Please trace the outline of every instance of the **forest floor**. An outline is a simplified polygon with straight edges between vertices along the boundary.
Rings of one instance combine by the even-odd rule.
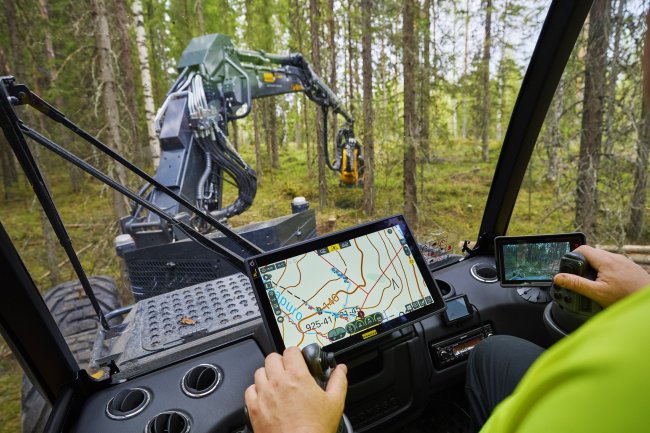
[[[317,167],[314,162],[311,174],[307,168],[305,150],[287,146],[281,150],[281,168],[272,171],[264,165],[260,185],[253,206],[245,213],[232,219],[233,227],[290,213],[290,203],[294,196],[305,196],[316,211],[319,233],[334,229],[340,229],[365,221],[402,212],[402,148],[383,144],[381,149],[389,149],[377,155],[376,186],[377,195],[375,216],[369,217],[361,209],[363,194],[362,188],[347,188],[338,186],[338,174],[328,171],[328,206],[320,211],[318,201]],[[431,162],[425,165],[424,171],[418,170],[419,222],[414,229],[419,241],[445,243],[452,246],[453,252],[460,253],[460,244],[464,239],[475,240],[479,227],[498,154],[494,148],[487,163],[480,160],[480,148],[470,143],[450,142],[433,148]],[[54,161],[48,161],[47,166],[50,188],[88,275],[110,275],[120,280],[120,263],[114,252],[113,240],[119,228],[112,212],[110,190],[85,177],[80,193],[72,192],[68,171]],[[46,258],[39,207],[27,182],[22,179],[0,206],[0,220],[7,230],[37,284],[43,291],[52,285]],[[522,188],[509,234],[524,234],[571,230],[573,213],[562,218],[547,218],[549,203],[558,203],[553,186],[540,181]],[[6,345],[0,340],[0,433],[20,431],[20,385],[22,372]],[[59,281],[72,279],[71,267],[64,260],[64,253],[59,250],[57,260],[60,264]],[[252,150],[249,146],[241,152],[244,159],[255,165]],[[228,187],[223,203],[228,203],[235,195],[234,188]]]

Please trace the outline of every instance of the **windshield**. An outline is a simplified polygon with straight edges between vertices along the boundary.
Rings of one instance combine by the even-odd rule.
[[[369,12],[353,2],[330,2],[315,10],[301,4],[277,11],[257,1],[211,4],[196,2],[191,11],[184,2],[134,2],[131,11],[120,1],[110,6],[99,0],[71,10],[65,2],[44,2],[36,32],[14,24],[27,19],[27,11],[12,9],[1,26],[0,67],[47,99],[75,122],[191,202],[245,233],[264,250],[392,214],[404,213],[419,242],[433,255],[459,254],[463,240],[475,241],[508,120],[550,1],[481,1],[425,2],[419,11],[403,10],[400,2],[378,2]],[[254,300],[234,291],[220,298],[226,305],[207,312],[177,308],[155,297],[174,293],[199,299],[185,287],[237,272],[227,262],[186,241],[177,221],[170,226],[31,142],[33,151],[88,275],[102,275],[91,280],[105,314],[120,306],[144,303],[147,338],[139,342],[147,355],[184,345],[214,331],[224,319],[232,327],[246,322]],[[0,216],[41,291],[76,278],[7,146],[2,145],[3,199]],[[135,190],[144,183],[67,131],[32,110],[20,106],[18,113],[26,123]],[[284,55],[300,51],[314,71],[339,99],[342,108],[355,122],[328,113],[328,153],[320,141],[323,122],[316,89],[309,95],[309,79],[282,68],[288,61],[265,64],[276,53]],[[142,193],[181,221],[213,237],[210,229],[153,187]],[[315,216],[294,217],[286,234],[278,219],[292,214],[292,210],[314,209]],[[222,72],[213,47],[225,47],[231,62]],[[201,149],[193,161],[180,130],[191,130],[191,144]],[[227,35],[228,39],[202,38],[183,56],[193,37],[215,33]],[[264,92],[288,82],[291,90],[266,99]],[[73,298],[81,293],[79,286],[72,283],[57,291]],[[242,117],[234,122],[201,124],[211,114],[213,119]],[[217,286],[202,288],[205,299],[218,298]],[[190,100],[184,92],[200,90],[205,99]],[[158,314],[172,317],[173,327],[154,320]],[[210,323],[196,333],[198,316]],[[95,371],[87,359],[78,358],[82,367]],[[204,157],[222,151],[227,159]],[[246,225],[265,222],[264,230]],[[264,50],[253,56],[245,50]],[[30,49],[18,42],[28,40]]]

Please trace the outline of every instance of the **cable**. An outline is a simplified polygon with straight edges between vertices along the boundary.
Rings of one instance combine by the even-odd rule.
[[[488,338],[488,335],[486,334],[484,322],[483,322],[480,311],[478,309],[474,304],[470,304],[473,310],[476,311],[479,322],[481,328],[481,332],[484,338]]]

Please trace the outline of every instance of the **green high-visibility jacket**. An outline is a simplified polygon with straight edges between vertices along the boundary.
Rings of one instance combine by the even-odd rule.
[[[559,433],[564,432],[612,432],[617,433],[650,432],[650,287],[646,287],[609,307],[591,319],[572,334],[559,341],[535,361],[512,394],[496,407],[480,433],[525,432]]]

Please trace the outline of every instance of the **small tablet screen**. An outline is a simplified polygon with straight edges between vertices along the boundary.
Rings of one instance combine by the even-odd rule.
[[[444,302],[425,264],[403,217],[399,216],[351,229],[287,248],[258,256],[248,261],[250,273],[267,322],[278,350],[291,346],[303,347],[314,342],[332,352],[341,351],[444,309]]]
[[[444,314],[447,322],[449,323],[466,318],[470,317],[472,315],[470,309],[469,304],[465,295],[453,298],[446,301],[447,309]]]
[[[519,286],[526,285],[547,286],[551,285],[554,275],[559,272],[559,266],[560,260],[564,254],[571,251],[585,243],[584,233],[569,233],[567,234],[559,234],[511,237],[496,237],[495,242],[495,247],[497,266],[500,281],[503,286]]]

